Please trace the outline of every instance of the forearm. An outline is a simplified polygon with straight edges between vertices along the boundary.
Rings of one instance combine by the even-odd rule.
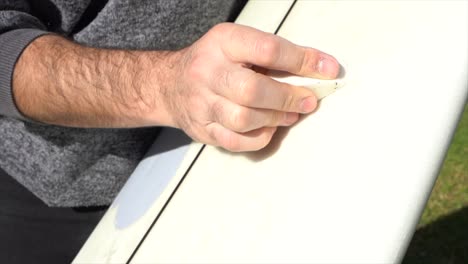
[[[82,46],[58,36],[48,35],[36,39],[25,49],[15,67],[13,79],[13,95],[18,109],[26,116],[34,120],[51,124],[80,127],[129,127],[159,125],[170,125],[169,115],[164,107],[161,96],[170,85],[175,73],[176,52],[149,51],[132,51],[99,49]]]
[[[332,79],[339,74],[339,62],[332,56],[314,49],[298,46],[277,36],[248,27],[224,22],[214,27],[192,45],[180,51],[172,52],[107,50],[84,47],[56,36],[44,36],[33,41],[22,54],[15,68],[13,82],[13,96],[19,110],[25,115],[35,120],[60,125],[87,127],[126,127],[159,125],[180,128],[195,140],[211,145],[220,146],[232,151],[249,151],[261,149],[270,141],[278,126],[290,126],[298,121],[300,114],[310,113],[317,107],[317,99],[313,92],[306,88],[279,82],[255,70],[259,68],[288,72],[295,75],[317,78]]]

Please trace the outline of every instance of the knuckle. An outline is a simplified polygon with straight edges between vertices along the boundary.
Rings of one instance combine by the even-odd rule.
[[[295,64],[293,70],[294,71],[298,73],[301,73],[306,70],[305,69],[309,68],[306,66],[308,65],[307,63],[308,57],[307,59],[306,53],[304,49],[301,49],[301,51],[299,54],[299,58],[297,59]],[[311,66],[310,68],[312,68]]]
[[[281,124],[285,118],[286,113],[284,112],[276,111],[272,114],[271,121],[271,125],[275,125],[274,126]]]
[[[319,55],[318,57],[317,51],[313,50],[306,50],[303,52],[302,59],[302,60],[298,62],[299,65],[297,66],[301,69],[310,69],[314,71],[318,71],[318,68],[317,68],[319,60]]]
[[[283,91],[281,94],[281,110],[287,112],[295,112],[297,111],[296,102],[296,96],[293,91],[295,90],[289,85],[285,84],[281,84],[281,87],[278,87]]]
[[[249,125],[249,111],[244,108],[238,107],[231,113],[231,121],[230,119],[231,126],[235,131],[240,132],[244,132],[248,129]]]
[[[236,25],[232,23],[227,22],[223,22],[215,25],[207,32],[206,37],[207,37],[213,40],[219,40],[221,41],[227,37],[225,36],[232,35],[236,29]]]
[[[286,93],[283,97],[281,109],[285,111],[289,111],[293,112],[295,109],[295,96],[289,93]]]
[[[244,105],[249,106],[255,103],[256,97],[256,91],[259,86],[260,79],[257,73],[252,73],[249,77],[243,80],[240,84],[238,88],[238,93],[239,103],[243,104]]]
[[[260,38],[256,41],[254,51],[259,57],[262,64],[269,65],[275,64],[278,60],[280,55],[281,47],[280,42],[272,35],[268,35],[268,36],[261,38]]]
[[[216,75],[217,80],[215,80],[216,84],[216,90],[222,90],[229,89],[233,82],[232,71],[218,69],[214,74],[215,77]]]
[[[225,31],[231,27],[232,27],[232,23],[224,22],[223,23],[219,23],[212,27],[210,31],[212,33],[218,34],[222,34],[226,32]]]
[[[211,106],[211,117],[217,121],[218,122],[222,123],[222,118],[225,114],[225,105],[219,100],[218,100],[214,102],[213,103]]]

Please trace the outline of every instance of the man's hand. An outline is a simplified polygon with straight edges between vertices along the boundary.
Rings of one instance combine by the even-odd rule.
[[[133,51],[91,48],[71,42],[59,36],[47,35],[34,40],[24,51],[15,68],[13,79],[13,96],[18,109],[27,117],[42,122],[59,125],[81,127],[113,127],[170,126],[182,129],[195,140],[234,151],[249,151],[261,149],[268,144],[278,126],[289,126],[296,122],[300,113],[310,113],[316,106],[316,99],[313,93],[306,88],[280,83],[258,72],[258,68],[286,71],[297,75],[321,78],[334,78],[338,74],[339,64],[333,57],[314,49],[297,46],[282,38],[244,26],[225,23],[217,25],[191,46],[179,51]]]
[[[339,64],[333,57],[314,49],[297,46],[286,40],[272,34],[265,33],[249,27],[228,23],[224,23],[216,26],[194,44],[181,51],[181,69],[174,78],[175,82],[164,90],[165,107],[171,118],[170,126],[181,128],[193,138],[204,143],[220,146],[231,151],[249,151],[261,149],[269,143],[278,126],[288,126],[293,124],[299,119],[299,113],[309,113],[315,109],[317,101],[313,93],[308,89],[278,82],[254,70],[252,66],[284,71],[298,75],[326,79],[335,78],[339,71]]]

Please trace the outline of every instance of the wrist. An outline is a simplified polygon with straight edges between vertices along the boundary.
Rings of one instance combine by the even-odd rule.
[[[174,107],[179,107],[173,105],[174,94],[173,93],[179,79],[180,79],[183,66],[183,60],[182,51],[144,51],[138,53],[139,58],[136,60],[138,65],[135,65],[132,77],[132,87],[135,106],[134,118],[139,119],[142,126],[164,126],[177,127],[173,114]]]

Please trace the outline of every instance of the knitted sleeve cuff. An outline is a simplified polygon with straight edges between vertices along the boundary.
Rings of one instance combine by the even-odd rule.
[[[22,52],[32,41],[38,37],[49,33],[49,32],[33,29],[17,29],[0,34],[0,115],[12,117],[30,121],[27,117],[20,113],[15,103],[12,91],[12,85],[14,68]]]

